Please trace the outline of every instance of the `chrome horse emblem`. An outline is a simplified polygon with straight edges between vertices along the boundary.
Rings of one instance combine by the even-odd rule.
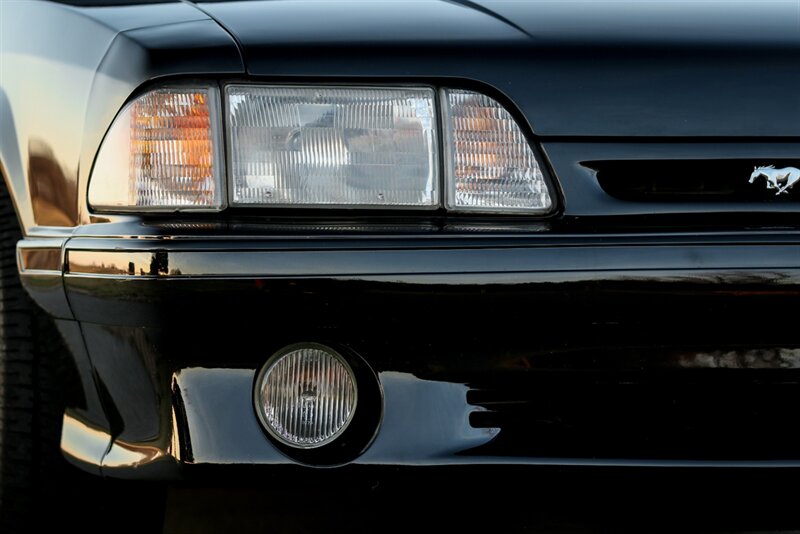
[[[755,167],[749,180],[751,184],[760,176],[764,176],[766,180],[766,187],[770,190],[777,190],[776,196],[784,193],[788,194],[788,190],[794,186],[800,179],[800,169],[793,167],[788,167],[779,169],[775,169],[773,164],[769,166],[763,166]]]

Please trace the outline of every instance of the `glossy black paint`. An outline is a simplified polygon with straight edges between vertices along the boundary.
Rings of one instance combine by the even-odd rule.
[[[71,263],[75,250],[84,263],[90,245],[114,254],[125,255],[118,240],[74,239],[68,243],[65,284],[74,317],[82,323],[89,352],[123,425],[116,442],[127,453],[105,463],[106,474],[153,476],[140,467],[156,463],[162,476],[175,476],[178,468],[223,463],[290,464],[299,460],[279,451],[263,433],[252,410],[251,389],[256,371],[271,354],[290,343],[311,340],[345,348],[363,358],[377,372],[384,394],[384,415],[374,443],[351,463],[390,465],[507,464],[789,466],[800,460],[795,437],[800,430],[794,406],[800,367],[800,340],[795,329],[776,327],[775,318],[791,315],[800,291],[797,262],[800,257],[800,238],[788,234],[689,235],[493,238],[491,248],[468,239],[333,239],[258,241],[169,240],[148,255],[167,266],[162,272],[104,275]],[[154,243],[137,239],[130,247],[139,256]],[[170,268],[172,256],[181,257],[180,274]]]
[[[61,262],[22,272],[23,283],[43,309],[55,317],[79,372],[82,392],[65,413],[62,449],[73,462],[104,475],[145,478],[174,477],[232,463],[292,466],[298,461],[276,448],[259,428],[251,399],[255,371],[273,353],[289,343],[317,340],[357,354],[375,371],[382,387],[384,414],[374,442],[364,453],[335,459],[369,467],[523,464],[746,466],[799,466],[797,399],[800,339],[791,324],[800,290],[800,243],[795,196],[777,201],[760,191],[724,199],[623,198],[604,188],[602,178],[620,169],[719,162],[729,180],[746,180],[753,165],[779,162],[800,167],[800,37],[797,6],[789,2],[688,2],[341,1],[152,2],[137,6],[116,0],[97,7],[46,2],[6,2],[0,20],[0,169],[12,192],[26,237],[19,250],[59,249]],[[103,215],[90,212],[85,197],[96,150],[120,107],[138,92],[173,80],[219,83],[421,83],[481,90],[501,100],[524,126],[559,186],[559,212],[547,218],[473,216],[233,209],[214,215]],[[637,173],[626,170],[610,179],[637,180]]]
[[[104,398],[107,394],[105,388],[98,383],[95,369],[87,351],[81,326],[75,321],[57,320],[56,324],[64,342],[64,346],[69,352],[80,380],[79,393],[68,407],[64,416],[61,445],[63,453],[74,463],[86,470],[101,475],[101,461],[111,446],[116,427],[107,415],[108,399]],[[76,387],[72,384],[64,387]]]
[[[392,277],[399,282],[416,277],[471,277],[514,276],[535,281],[537,276],[552,273],[570,273],[577,277],[607,272],[681,271],[709,271],[764,274],[795,270],[800,253],[796,236],[751,244],[737,243],[734,236],[718,240],[712,237],[629,239],[609,237],[552,237],[546,238],[519,238],[480,244],[466,244],[459,239],[385,241],[380,239],[329,242],[318,240],[301,243],[291,242],[242,240],[234,246],[223,241],[203,241],[164,243],[153,251],[153,243],[141,242],[131,247],[134,251],[119,252],[120,241],[106,240],[72,239],[67,246],[66,281],[84,278],[99,279],[165,277],[175,279],[263,277],[285,278],[296,277]]]
[[[249,75],[274,77],[430,77],[475,80],[503,93],[520,108],[538,136],[750,137],[799,135],[800,99],[796,91],[800,58],[800,34],[797,30],[798,5],[782,1],[721,3],[712,1],[574,2],[480,0],[476,2],[428,0],[409,2],[386,0],[366,3],[356,0],[337,2],[264,0],[197,4],[238,37]]]

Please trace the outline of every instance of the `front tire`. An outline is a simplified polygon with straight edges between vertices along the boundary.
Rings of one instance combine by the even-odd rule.
[[[16,263],[16,245],[21,235],[12,203],[4,184],[0,184],[0,531],[5,533],[29,529],[35,508],[47,500],[47,481],[66,467],[60,455],[59,443],[64,402],[60,378],[63,374],[64,353],[58,350],[60,346],[58,334],[51,318],[38,308],[22,287]]]

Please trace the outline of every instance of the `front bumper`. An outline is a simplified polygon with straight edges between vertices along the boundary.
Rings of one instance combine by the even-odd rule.
[[[62,449],[77,463],[116,476],[175,477],[193,466],[220,464],[295,464],[263,434],[252,406],[252,384],[258,368],[272,353],[293,342],[314,341],[347,348],[366,360],[378,376],[383,392],[383,417],[372,444],[352,464],[394,466],[477,464],[800,466],[800,331],[793,326],[800,289],[800,235],[789,232],[738,233],[395,237],[363,236],[151,239],[72,237],[63,243],[59,279],[65,300],[59,304],[52,271],[22,270],[28,289],[60,319],[87,390],[102,406],[102,415],[88,402],[66,410]]]

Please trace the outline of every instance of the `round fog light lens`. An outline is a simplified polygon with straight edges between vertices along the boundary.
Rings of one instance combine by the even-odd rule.
[[[292,447],[301,448],[316,448],[331,442],[342,434],[353,418],[357,401],[357,390],[353,371],[344,358],[331,348],[314,344],[289,346],[275,354],[260,371],[255,384],[255,401],[257,413],[267,431],[277,440]]]

